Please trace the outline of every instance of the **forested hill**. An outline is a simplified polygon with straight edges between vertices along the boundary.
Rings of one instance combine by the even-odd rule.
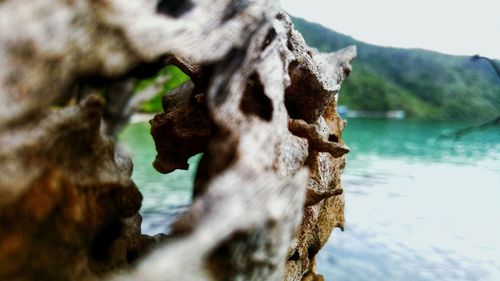
[[[324,52],[333,51],[351,45],[356,45],[358,49],[358,55],[353,65],[353,71],[342,87],[340,98],[340,104],[344,104],[350,109],[382,111],[389,110],[404,110],[409,117],[441,119],[486,119],[495,117],[500,114],[500,78],[496,74],[492,66],[485,60],[472,61],[471,57],[447,55],[435,52],[417,49],[407,49],[384,47],[367,44],[336,32],[317,24],[308,22],[299,18],[293,18],[294,25],[303,35],[308,44],[315,47]]]

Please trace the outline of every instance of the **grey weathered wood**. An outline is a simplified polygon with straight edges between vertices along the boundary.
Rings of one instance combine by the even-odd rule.
[[[330,54],[321,54],[307,46],[277,2],[270,0],[155,1],[151,0],[42,0],[32,2],[4,0],[0,4],[0,158],[0,280],[322,280],[315,272],[314,257],[335,227],[343,227],[343,199],[340,177],[348,150],[340,138],[344,123],[335,111],[336,99],[341,82],[350,72],[355,49],[349,48]],[[173,225],[171,234],[152,237],[141,235],[139,209],[142,196],[131,179],[132,163],[109,138],[125,123],[137,102],[132,96],[133,82],[142,76],[141,67],[154,68],[174,63],[193,79],[164,97],[164,111],[151,121],[158,154],[154,165],[162,173],[187,168],[187,158],[204,151],[195,180],[193,204]],[[106,88],[105,99],[95,96]]]
[[[340,82],[351,71],[349,63],[355,55],[355,49],[349,48],[330,55],[322,55],[306,46],[300,34],[293,30],[289,18],[281,12],[271,24],[256,32],[246,49],[230,57],[207,74],[212,83],[206,84],[195,81],[165,96],[164,112],[153,119],[153,131],[159,154],[155,163],[160,171],[168,172],[176,168],[187,168],[187,158],[204,151],[195,183],[196,200],[192,209],[173,225],[174,236],[188,245],[176,254],[170,243],[153,258],[145,260],[139,267],[139,276],[143,277],[154,267],[162,268],[159,264],[151,265],[155,259],[177,266],[170,256],[178,256],[189,248],[212,254],[199,262],[218,280],[301,280],[305,278],[321,278],[314,275],[314,255],[325,242],[333,227],[343,228],[343,200],[339,177],[344,164],[343,155],[350,150],[339,141],[344,123],[335,112],[335,104]],[[236,213],[239,222],[253,221],[258,214],[254,206],[278,205],[274,196],[262,192],[262,178],[286,180],[300,171],[306,166],[312,171],[306,193],[305,184],[299,189],[302,196],[299,213],[293,204],[285,204],[282,209],[289,213],[284,217],[298,217],[301,212],[303,221],[293,241],[284,240],[285,234],[268,235],[264,238],[260,233],[271,231],[275,228],[295,229],[294,221],[281,218],[271,225],[272,214],[264,214],[260,223],[267,226],[254,229],[232,229],[225,225],[226,236],[209,238],[216,241],[203,248],[190,237],[204,231],[210,233],[215,226],[210,222],[220,220],[210,201],[212,196],[224,201],[248,202],[235,204],[228,208]],[[286,252],[262,255],[282,261],[281,264],[261,261],[254,263],[247,258],[240,269],[234,261],[239,255],[249,255],[262,240],[272,242],[280,241],[291,247]],[[280,184],[270,181],[264,189],[285,196],[288,191],[280,191]],[[207,105],[206,111],[188,111],[184,108],[200,107],[194,96],[205,95],[201,102]],[[181,155],[171,151],[180,140],[187,145]],[[172,271],[171,267],[157,270],[158,276]],[[198,120],[195,124],[188,122],[173,122],[175,117],[185,120]],[[295,104],[287,104],[287,100],[304,106],[296,110]],[[202,131],[199,126],[208,130],[201,136],[195,133]],[[196,268],[193,279],[201,278]],[[261,194],[248,196],[247,190]],[[274,274],[282,271],[285,265],[286,275]],[[224,255],[220,254],[221,242],[224,246]],[[195,258],[191,256],[179,264]],[[228,260],[220,262],[221,256]],[[297,251],[298,257],[291,258]]]

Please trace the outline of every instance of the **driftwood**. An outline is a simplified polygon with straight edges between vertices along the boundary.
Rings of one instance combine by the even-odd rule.
[[[345,163],[344,156],[349,150],[340,137],[345,124],[336,113],[336,100],[341,81],[351,72],[350,65],[356,49],[349,48],[330,54],[321,54],[308,47],[275,1],[215,0],[211,1],[95,0],[47,0],[31,2],[4,0],[0,2],[0,198],[0,280],[323,280],[315,271],[314,258],[335,227],[343,228],[343,197],[339,178]],[[115,145],[112,138],[134,110],[133,82],[151,75],[168,64],[176,65],[191,77],[190,81],[165,96],[163,102],[165,112],[157,115],[151,122],[158,155],[153,165],[161,173],[188,168],[187,159],[197,153],[204,153],[197,172],[192,206],[172,225],[172,234],[150,237],[141,234],[139,212],[142,196],[131,179],[132,163]]]

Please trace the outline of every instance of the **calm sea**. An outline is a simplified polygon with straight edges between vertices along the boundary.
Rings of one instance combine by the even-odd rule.
[[[346,224],[344,233],[336,229],[330,240],[318,257],[318,270],[329,280],[343,281],[358,280],[393,280],[440,281],[479,280],[500,281],[500,127],[496,127],[470,134],[456,140],[438,138],[442,134],[470,125],[456,122],[441,122],[402,120],[350,119],[343,137],[345,141],[351,148],[343,180],[346,197]],[[121,141],[133,156],[134,166],[133,178],[144,195],[142,211],[144,232],[151,234],[168,231],[168,224],[190,203],[192,182],[199,155],[190,160],[192,168],[188,171],[177,171],[168,175],[161,175],[150,166],[155,156],[154,144],[149,134],[149,123],[138,123],[129,126],[120,137]]]

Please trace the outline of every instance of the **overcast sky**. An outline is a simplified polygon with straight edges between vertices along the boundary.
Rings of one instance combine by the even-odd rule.
[[[500,0],[337,0],[281,0],[283,8],[291,14],[319,23],[339,32],[369,43],[386,46],[428,49],[450,54],[467,55],[479,54],[490,57],[500,59]]]

